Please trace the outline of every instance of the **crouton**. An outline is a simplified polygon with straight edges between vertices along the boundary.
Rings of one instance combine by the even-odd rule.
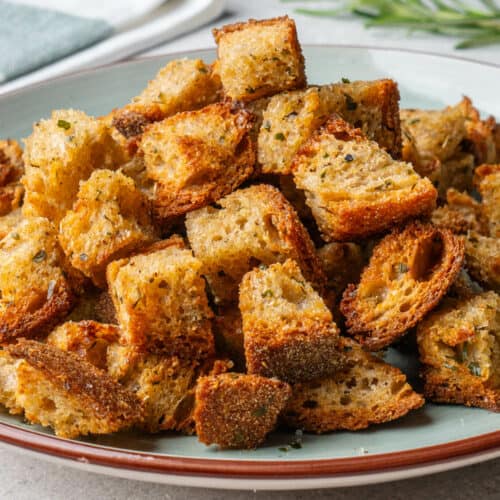
[[[113,167],[117,161],[113,155],[116,147],[108,129],[104,123],[91,117],[80,111],[70,110],[59,110],[53,112],[50,119],[42,120],[35,125],[33,132],[25,141],[26,148],[24,153],[25,173],[22,182],[26,190],[23,211],[24,216],[44,216],[57,225],[67,210],[71,209],[79,188],[79,181],[87,179],[96,168]]]
[[[22,214],[21,207],[12,211],[7,214],[0,217],[0,240],[4,238],[8,234],[21,222],[22,218]]]
[[[185,58],[171,61],[157,73],[154,79],[150,81],[141,94],[133,99],[131,103],[120,109],[114,110],[112,114],[114,127],[127,138],[140,135],[148,124],[164,119],[177,113],[201,108],[218,100],[221,86],[218,77],[213,73],[212,68],[199,59],[189,59]]]
[[[304,66],[304,60],[298,39],[294,21],[287,16],[258,21],[251,19],[244,23],[237,23],[213,30],[213,34],[218,47],[218,70],[222,83],[224,94],[235,100],[250,101],[284,91],[302,88],[306,86],[306,78]]]
[[[103,370],[107,371],[107,350],[110,344],[118,341],[120,337],[120,330],[116,325],[104,324],[91,320],[78,321],[80,322],[67,321],[59,326],[47,336],[46,343],[64,351],[69,351],[74,352],[93,365]]]
[[[263,121],[258,138],[258,159],[264,173],[290,174],[293,157],[302,145],[320,125],[324,124],[332,113],[338,113],[348,122],[360,128],[367,137],[375,141],[397,159],[401,154],[401,134],[399,122],[399,95],[397,84],[391,80],[379,80],[371,82],[360,81],[351,83],[342,83],[309,88],[304,90],[282,93],[271,98],[267,107],[263,113]]]
[[[194,417],[197,435],[200,442],[208,445],[215,444],[222,448],[253,449],[263,442],[267,434],[274,429],[279,414],[283,410],[290,395],[290,387],[283,382],[254,375],[229,373],[216,376],[209,376],[200,378],[196,389]]]
[[[228,356],[234,363],[236,371],[246,371],[246,363],[244,349],[244,342],[242,320],[241,313],[238,307],[233,305],[233,306],[224,307],[220,308],[214,318],[213,327],[214,336],[217,353]]]
[[[203,272],[209,284],[216,303],[236,303],[238,295],[238,286],[244,274],[261,263],[266,265],[292,258],[298,263],[306,279],[321,292],[325,278],[312,241],[293,208],[277,189],[268,185],[255,185],[245,189],[240,189],[218,201],[218,207],[207,207],[187,214],[186,219],[187,235],[195,256],[203,262]]]
[[[412,164],[414,169],[419,175],[428,177],[432,175],[434,171],[438,166],[438,164],[430,162],[424,162],[422,159],[418,150],[415,138],[404,122],[401,122],[401,134],[402,140],[401,159],[404,161]]]
[[[332,314],[316,291],[305,280],[296,262],[288,260],[283,263],[276,263],[267,268],[252,270],[243,277],[240,287],[240,298],[239,305],[242,316],[245,354],[248,373],[277,378],[290,383],[311,379],[330,374],[337,369],[340,363],[340,355],[338,349],[339,331],[332,318]]]
[[[475,183],[482,198],[482,212],[487,222],[488,226],[489,236],[496,238],[500,238],[500,164],[494,165],[482,165],[475,170]]]
[[[230,103],[218,103],[206,107],[201,110],[181,113],[165,120],[151,125],[143,135],[141,142],[141,149],[144,155],[148,176],[157,183],[155,191],[155,211],[162,218],[176,216],[207,205],[230,193],[252,174],[255,161],[254,146],[248,134],[251,127],[251,115],[243,110],[232,109]]]
[[[74,301],[74,295],[65,274],[65,270],[62,266],[63,254],[57,240],[57,236],[54,226],[45,218],[29,218],[24,220],[0,242],[0,290],[0,343],[5,344],[13,341],[19,337],[41,337],[50,331],[55,324],[69,312]]]
[[[78,322],[88,320],[96,321],[102,323],[113,324],[117,324],[114,306],[111,297],[107,291],[101,291],[97,289],[88,289],[78,297],[75,305],[71,312],[66,319],[69,321]]]
[[[374,142],[367,140],[359,129],[354,129],[338,116],[334,116],[299,149],[293,163],[292,168],[297,186],[305,191],[307,202],[311,209],[325,241],[350,241],[384,231],[405,220],[432,211],[436,201],[436,192],[430,181],[417,175],[410,164],[393,159]]]
[[[470,298],[484,291],[484,289],[475,281],[472,278],[465,268],[463,267],[448,290],[447,296],[461,299]]]
[[[363,429],[373,425],[395,420],[420,407],[425,403],[423,397],[415,392],[408,383],[404,374],[398,369],[386,363],[378,357],[365,351],[356,343],[347,339],[342,339],[344,355],[346,359],[344,368],[330,376],[312,381],[297,383],[292,386],[292,395],[283,414],[284,422],[291,427],[319,434],[341,429],[353,431]]]
[[[21,362],[13,358],[4,350],[0,350],[0,403],[8,409],[10,414],[20,414],[23,410],[18,404],[16,400],[17,380],[17,365]]]
[[[71,438],[92,434],[105,434],[128,428],[141,418],[142,408],[139,400],[129,391],[91,364],[72,353],[62,351],[50,345],[28,340],[22,340],[7,348],[9,355],[25,361],[18,365],[16,372],[17,378],[16,402],[24,411],[26,420],[53,428],[57,436]]]
[[[431,401],[475,406],[500,412],[500,297],[493,292],[486,292],[461,301],[449,299],[418,326],[417,337],[424,382],[424,395]]]
[[[320,260],[327,279],[327,288],[333,292],[336,297],[340,297],[347,285],[358,282],[362,271],[366,263],[361,246],[354,243],[348,243],[334,242],[325,245],[319,249],[317,253]]]
[[[484,236],[470,231],[467,236],[465,246],[465,258],[467,268],[472,276],[481,283],[500,293],[500,239]]]
[[[437,305],[457,276],[462,266],[464,254],[464,244],[462,239],[446,229],[440,229],[428,224],[413,222],[404,228],[395,230],[381,241],[375,248],[368,265],[364,270],[358,285],[349,285],[344,293],[340,308],[345,317],[348,332],[369,349],[378,350],[388,345],[404,334]]]
[[[105,268],[110,261],[123,257],[153,242],[156,238],[150,215],[149,207],[144,196],[135,186],[132,180],[121,173],[103,169],[94,172],[87,181],[81,183],[76,202],[72,210],[68,211],[61,221],[59,238],[64,251],[73,266],[93,280],[95,286],[105,288]]]
[[[116,315],[123,332],[122,339],[126,344],[143,348],[151,352],[193,360],[203,359],[213,354],[214,342],[211,327],[212,314],[205,291],[205,282],[201,275],[202,262],[193,256],[191,250],[186,249],[181,238],[175,236],[155,245],[146,253],[112,262],[107,269],[107,278],[110,292],[116,311]]]
[[[481,204],[466,193],[462,193],[450,187],[446,194],[446,204],[434,210],[431,216],[431,220],[434,225],[441,228],[447,228],[458,234],[465,234],[469,231],[484,232],[484,225],[481,210]]]
[[[0,216],[4,216],[17,209],[21,206],[24,193],[24,189],[20,181],[21,178],[24,173],[24,166],[22,158],[22,150],[17,141],[9,140],[0,140]]]

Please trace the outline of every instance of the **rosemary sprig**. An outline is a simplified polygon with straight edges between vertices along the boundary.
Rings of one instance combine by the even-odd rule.
[[[352,15],[364,18],[366,27],[395,27],[406,28],[412,31],[423,31],[442,35],[459,37],[463,39],[454,46],[458,49],[463,49],[500,43],[500,7],[495,0],[478,0],[476,8],[460,0],[329,0],[337,5],[333,8],[296,8],[297,13],[321,17],[336,17],[346,15]],[[281,0],[285,2],[293,2],[301,0]]]

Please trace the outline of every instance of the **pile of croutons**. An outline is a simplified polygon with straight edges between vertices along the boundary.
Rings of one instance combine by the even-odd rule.
[[[294,21],[286,17],[235,24],[214,30],[219,56],[213,65],[187,58],[169,62],[131,103],[97,119],[75,110],[59,110],[35,124],[23,151],[14,140],[0,142],[0,403],[30,422],[52,427],[57,435],[70,438],[134,428],[153,433],[169,429],[196,435],[201,442],[227,448],[255,448],[277,425],[318,433],[341,429],[354,430],[396,419],[432,400],[500,411],[500,129],[493,118],[482,120],[469,99],[442,110],[399,110],[398,84],[390,79],[308,85]],[[407,349],[411,335],[418,344],[424,395],[416,393],[400,370],[386,363],[381,354],[388,346]]]

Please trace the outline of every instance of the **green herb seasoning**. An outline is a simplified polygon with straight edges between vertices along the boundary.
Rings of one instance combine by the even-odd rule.
[[[469,371],[475,376],[481,376],[481,369],[479,363],[475,362],[471,362],[468,366]]]
[[[342,77],[341,79],[342,83],[346,84],[351,83],[350,79],[345,77]]]
[[[45,250],[39,250],[35,255],[32,260],[37,263],[39,263],[45,260],[47,256]]]
[[[261,406],[259,407],[253,411],[253,415],[256,417],[263,417],[267,412],[267,407],[265,406]]]
[[[285,137],[283,133],[279,132],[275,134],[274,137],[276,140],[283,141],[285,140]]]
[[[57,126],[60,128],[67,130],[71,128],[71,124],[67,121],[62,119],[59,119],[57,123]]]
[[[274,295],[272,291],[273,290],[267,289],[269,290],[265,290],[261,295],[263,298],[270,297],[274,297]]]

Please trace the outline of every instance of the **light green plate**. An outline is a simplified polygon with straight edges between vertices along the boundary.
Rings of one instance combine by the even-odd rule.
[[[199,444],[195,438],[168,434],[155,435],[123,434],[72,441],[54,439],[49,431],[28,425],[16,417],[0,412],[0,440],[37,452],[66,458],[87,467],[119,475],[172,483],[204,486],[288,488],[331,486],[386,480],[431,472],[497,456],[500,443],[500,415],[482,410],[430,404],[398,421],[355,433],[339,432],[323,436],[305,435],[302,448],[284,452],[279,449],[291,441],[292,433],[277,433],[270,437],[266,445],[254,451],[222,451]],[[481,111],[500,117],[500,100],[498,96],[500,68],[468,61],[412,52],[353,47],[311,46],[304,49],[309,83],[328,83],[347,76],[350,80],[389,77],[399,82],[402,107],[434,108],[458,102],[465,93]],[[198,51],[135,61],[77,74],[0,97],[0,137],[21,138],[29,135],[33,122],[50,114],[53,109],[73,107],[94,115],[102,115],[123,104],[139,92],[163,65],[171,59],[186,56],[214,60],[214,51]],[[389,358],[415,379],[415,363],[391,351]],[[289,476],[301,476],[290,482]]]

